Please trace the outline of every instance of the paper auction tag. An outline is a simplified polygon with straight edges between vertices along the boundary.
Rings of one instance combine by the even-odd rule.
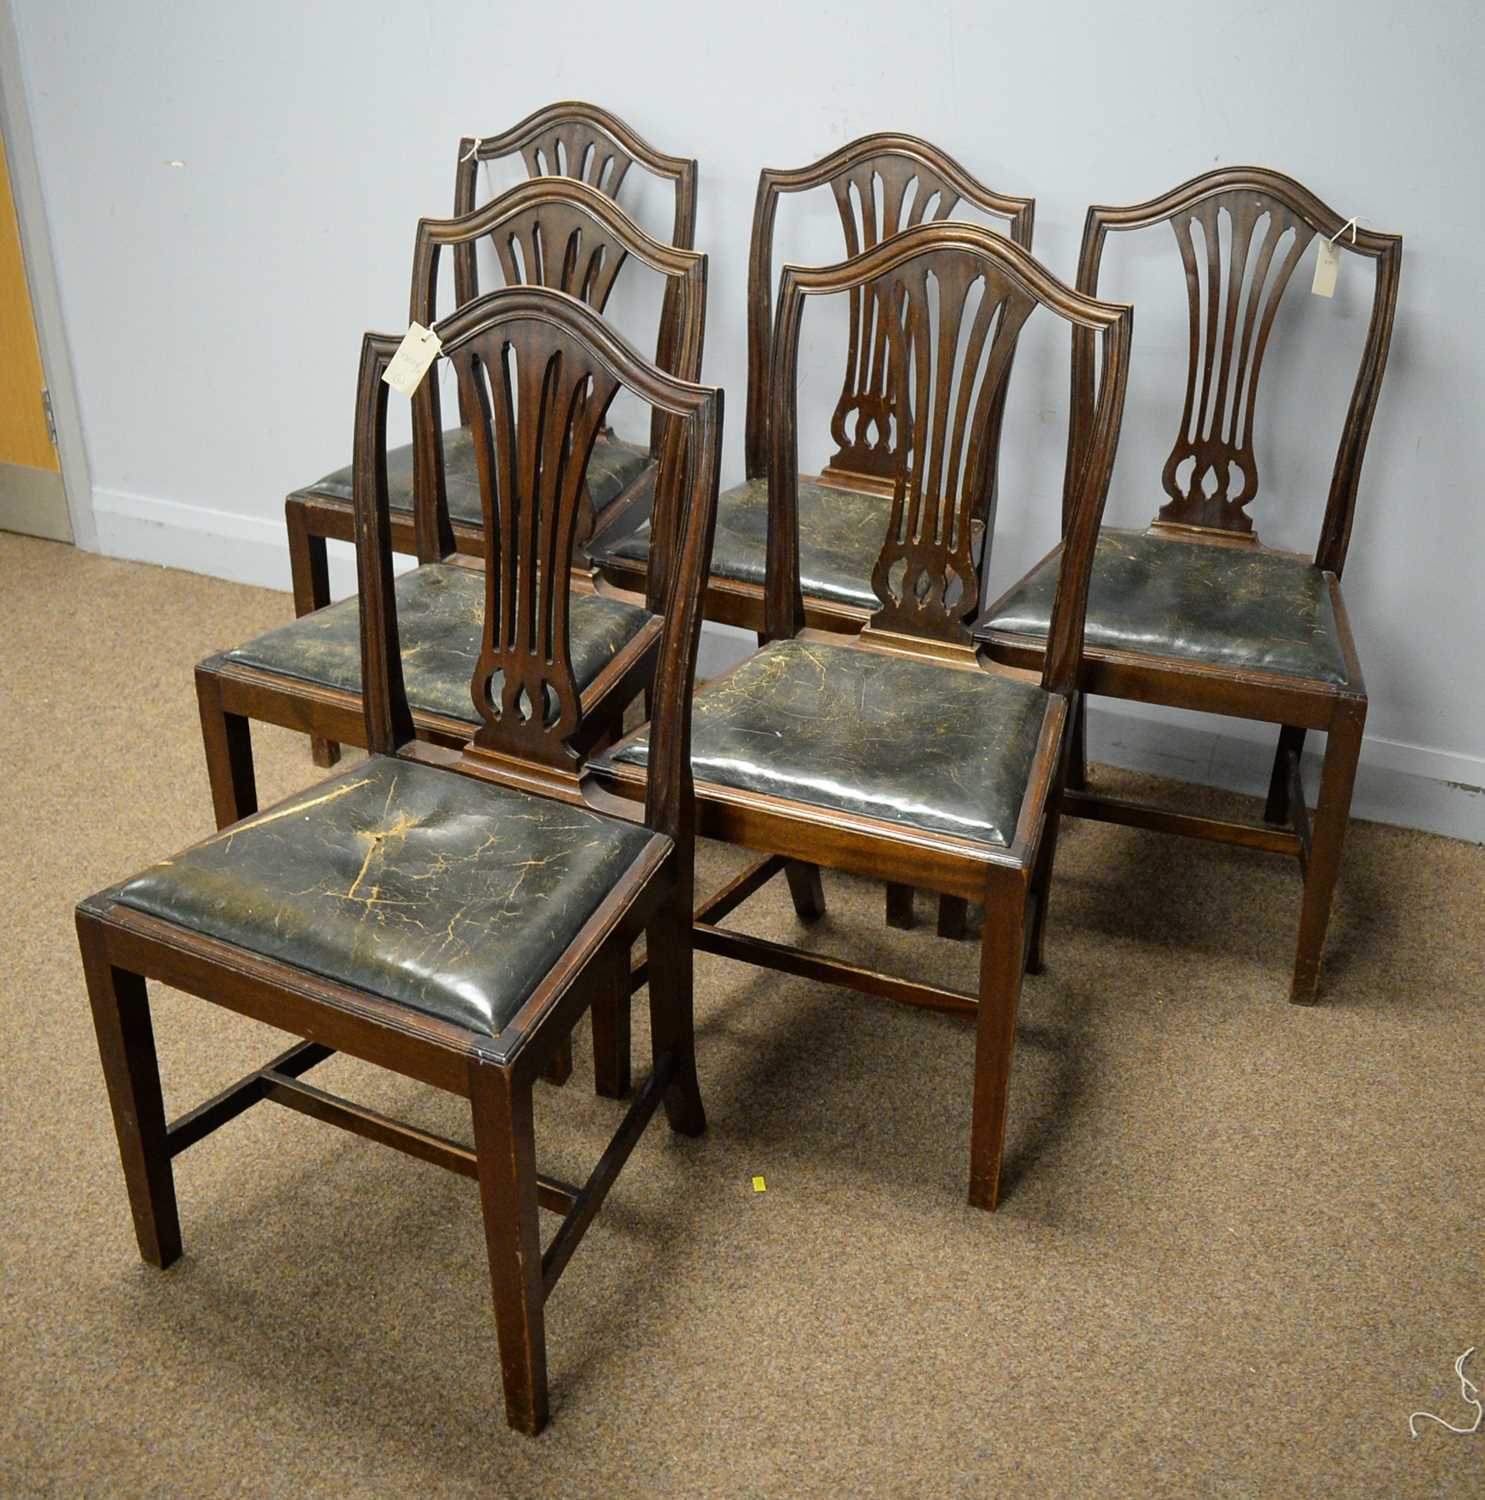
[[[385,383],[406,397],[413,396],[427,370],[441,350],[441,341],[434,331],[413,321],[382,377]]]
[[[1312,287],[1312,294],[1328,298],[1333,297],[1338,277],[1340,258],[1338,249],[1333,241],[1321,240],[1318,246],[1318,251]]]
[[[765,1178],[761,1175],[757,1175],[752,1178],[752,1186],[755,1193],[761,1193],[766,1191],[766,1187]]]

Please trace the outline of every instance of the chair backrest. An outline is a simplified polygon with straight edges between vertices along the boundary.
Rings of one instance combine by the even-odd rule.
[[[1257,541],[1248,508],[1258,493],[1259,477],[1253,439],[1258,381],[1281,300],[1309,246],[1322,237],[1340,251],[1376,261],[1372,313],[1333,472],[1316,563],[1339,574],[1345,560],[1362,463],[1388,356],[1401,261],[1402,237],[1359,227],[1342,217],[1295,180],[1267,168],[1226,167],[1203,174],[1148,202],[1125,207],[1091,206],[1087,212],[1076,286],[1095,296],[1107,234],[1171,224],[1186,276],[1190,336],[1188,374],[1180,427],[1161,476],[1167,499],[1154,524]],[[1072,377],[1075,411],[1088,409],[1076,399],[1091,379],[1089,334],[1075,330]],[[1069,443],[1078,446],[1085,435],[1074,428]]]
[[[771,359],[774,230],[780,196],[825,187],[833,193],[841,221],[847,257],[855,256],[915,224],[948,220],[962,203],[1005,222],[1011,239],[1030,249],[1035,200],[998,194],[977,181],[960,164],[930,143],[908,135],[880,132],[854,141],[809,166],[791,170],[763,169],[759,178],[750,249],[748,317],[748,395],[745,462],[747,478],[761,478],[768,472]],[[875,320],[875,300],[852,292],[849,307],[849,340],[841,393],[829,425],[836,450],[821,478],[848,488],[889,489],[897,457],[897,437],[891,425],[896,399],[889,387],[884,330]]]
[[[434,323],[440,251],[452,246],[456,257],[485,238],[492,241],[507,285],[538,285],[575,295],[602,314],[620,273],[631,258],[666,278],[655,358],[658,367],[689,382],[699,379],[705,327],[707,261],[703,253],[661,244],[638,227],[611,198],[577,179],[552,177],[524,182],[478,209],[448,220],[421,219],[416,230],[409,319],[429,327]],[[430,468],[415,475],[415,520],[420,557],[427,560],[446,555],[454,546],[443,482]],[[441,429],[439,391],[426,380],[414,397],[414,424],[423,426],[425,440]],[[666,418],[657,408],[652,417],[651,452],[659,458]],[[595,520],[590,504],[583,505],[577,541],[586,541]],[[429,460],[436,445],[424,441],[420,449]],[[467,426],[471,416],[461,397],[461,417]]]
[[[479,164],[520,155],[529,175],[579,179],[616,202],[627,173],[635,166],[672,187],[673,220],[670,244],[685,250],[694,247],[698,167],[695,159],[664,154],[639,137],[626,123],[599,106],[579,101],[562,101],[546,106],[497,136],[461,139],[456,168],[454,214],[459,217],[475,209]],[[455,251],[455,297],[460,306],[479,294],[476,250],[472,244]],[[671,287],[662,306],[661,332],[663,341],[674,314]],[[669,347],[662,343],[657,360],[663,369],[678,370]]]
[[[622,121],[601,107],[575,100],[550,104],[497,136],[461,139],[456,172],[454,215],[466,214],[475,207],[477,171],[481,162],[521,155],[529,176],[563,176],[579,179],[616,201],[625,176],[634,165],[673,186],[674,214],[671,244],[683,249],[694,245],[697,161],[659,152]],[[473,255],[459,258],[470,274],[468,285],[455,291],[461,304],[477,293]]]
[[[487,773],[525,786],[574,781],[583,767],[584,705],[573,671],[569,638],[570,572],[582,477],[609,406],[625,388],[669,417],[659,476],[654,523],[658,550],[648,584],[648,608],[662,621],[652,700],[655,750],[647,793],[646,822],[677,837],[690,827],[690,695],[701,621],[701,595],[715,524],[723,393],[669,375],[641,356],[584,303],[559,291],[521,286],[484,295],[435,325],[444,359],[451,362],[469,410],[484,510],[486,598],[482,646],[470,689],[480,721],[466,755],[487,758]],[[386,473],[386,385],[381,378],[399,343],[396,337],[367,334],[362,346],[354,472],[365,710],[370,750],[391,754],[415,738],[403,677],[395,604]],[[433,443],[433,462],[442,464],[441,444]],[[422,384],[436,383],[437,371],[430,368]]]
[[[769,636],[794,635],[803,623],[797,524],[797,401],[799,328],[807,298],[852,291],[876,301],[896,421],[909,440],[898,446],[888,531],[871,580],[880,605],[867,629],[966,645],[981,589],[972,526],[978,514],[994,527],[988,499],[993,486],[1006,382],[1019,331],[1039,305],[1102,340],[1098,391],[1083,424],[1089,438],[1066,482],[1073,501],[1042,679],[1049,690],[1067,693],[1075,687],[1092,556],[1121,422],[1133,317],[1133,308],[1098,301],[1064,286],[1018,245],[975,224],[943,223],[916,226],[839,265],[817,269],[785,268],[780,279],[772,374],[773,393],[766,617]]]

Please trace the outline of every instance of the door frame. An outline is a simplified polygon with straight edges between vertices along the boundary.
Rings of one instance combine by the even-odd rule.
[[[90,473],[40,179],[27,106],[27,93],[19,41],[11,0],[0,0],[0,116],[44,376],[50,396],[57,437],[57,448],[74,543],[88,552],[98,550]]]

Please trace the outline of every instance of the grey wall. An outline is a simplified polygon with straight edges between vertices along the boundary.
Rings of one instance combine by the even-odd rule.
[[[698,244],[712,256],[706,377],[729,392],[726,480],[741,476],[746,250],[758,167],[799,165],[870,129],[904,129],[938,142],[994,188],[1038,197],[1036,253],[1070,279],[1086,203],[1138,201],[1216,163],[1261,162],[1297,175],[1342,213],[1407,236],[1396,337],[1363,482],[1346,586],[1372,699],[1361,811],[1485,838],[1485,799],[1443,784],[1485,784],[1485,719],[1479,669],[1484,303],[1479,291],[1482,8],[1465,0],[1401,7],[1372,0],[1237,8],[1187,3],[1006,5],[967,0],[908,7],[897,3],[538,7],[483,4],[90,4],[80,0],[12,0],[92,471],[97,529],[104,550],[283,585],[282,494],[348,458],[358,335],[404,323],[412,226],[419,214],[449,211],[456,138],[499,130],[556,97],[602,101],[660,146],[701,160]],[[1310,297],[1308,260],[1292,288],[1263,390],[1259,452],[1265,486],[1254,512],[1267,542],[1311,547],[1370,297],[1369,269],[1348,261],[1334,302]],[[1109,259],[1107,286],[1137,300],[1135,375],[1109,520],[1142,525],[1153,513],[1184,379],[1184,305],[1172,240]],[[994,586],[1008,580],[1055,541],[1066,402],[1066,336],[1049,322],[1027,331],[1011,403]],[[1190,776],[1251,785],[1263,760],[1250,732],[1222,720],[1180,729],[1123,712],[1100,719],[1095,751]],[[829,206],[780,222],[786,258],[836,258]],[[827,318],[813,331],[804,398],[812,411],[826,403],[839,356]],[[652,192],[630,206],[660,233],[666,205]],[[616,310],[619,321],[643,317],[643,296]]]

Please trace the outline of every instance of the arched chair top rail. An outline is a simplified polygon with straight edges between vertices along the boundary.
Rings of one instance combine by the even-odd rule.
[[[954,158],[924,139],[904,133],[882,132],[864,136],[843,146],[810,165],[792,169],[764,168],[760,174],[760,196],[766,186],[776,193],[793,193],[831,184],[836,178],[880,157],[915,162],[937,174],[963,198],[988,213],[1010,220],[1017,243],[1030,244],[1035,199],[997,193],[976,179]]]
[[[850,259],[826,267],[785,266],[781,272],[779,300],[782,306],[787,291],[797,288],[803,296],[854,290],[927,253],[961,248],[987,256],[1014,285],[1070,322],[1096,332],[1110,327],[1133,315],[1130,304],[1103,301],[1067,285],[1019,245],[1004,236],[973,223],[948,221],[915,226]]]
[[[707,259],[704,253],[657,240],[633,220],[612,198],[577,178],[561,176],[538,176],[521,182],[472,212],[445,219],[422,217],[417,226],[418,239],[442,246],[464,243],[495,232],[506,222],[552,200],[565,202],[625,244],[626,251],[657,272],[679,276]]]
[[[1065,478],[1074,517],[1053,612],[1042,685],[1069,694],[1075,686],[1092,553],[1121,423],[1133,318],[1133,307],[1101,301],[1070,288],[1005,236],[970,222],[950,221],[916,225],[844,262],[821,268],[786,266],[780,276],[771,376],[775,405],[770,426],[768,563],[765,583],[767,632],[773,638],[795,634],[804,619],[798,552],[797,448],[798,347],[804,306],[811,296],[845,293],[878,301],[892,370],[888,383],[897,420],[913,436],[894,450],[892,508],[871,584],[881,604],[868,628],[968,645],[967,619],[977,606],[982,559],[976,556],[975,527],[993,528],[993,491],[1005,392],[1019,331],[1034,308],[1046,307],[1091,339],[1103,336],[1097,397],[1087,392],[1089,441]],[[930,274],[939,281],[936,298],[927,289]]]
[[[716,388],[699,385],[662,371],[638,351],[616,328],[581,300],[566,293],[542,287],[521,286],[491,291],[436,323],[442,356],[453,357],[464,343],[478,335],[517,322],[548,326],[562,333],[569,333],[573,324],[587,345],[589,355],[609,376],[648,403],[673,416],[686,416],[706,410],[717,394]]]
[[[1161,195],[1141,203],[1121,206],[1091,205],[1088,211],[1088,227],[1117,232],[1155,226],[1217,195],[1245,191],[1276,200],[1316,233],[1334,240],[1337,246],[1373,259],[1401,250],[1401,236],[1363,227],[1337,212],[1301,183],[1275,169],[1253,166],[1228,166],[1203,173]]]
[[[1091,205],[1087,212],[1078,266],[1078,290],[1096,296],[1106,235],[1172,222],[1183,255],[1191,312],[1191,347],[1185,405],[1177,438],[1161,478],[1167,497],[1155,525],[1255,543],[1257,535],[1247,511],[1259,490],[1258,464],[1252,438],[1260,370],[1277,310],[1298,260],[1316,237],[1376,263],[1372,308],[1356,378],[1341,433],[1315,558],[1316,566],[1340,574],[1348,549],[1361,470],[1389,353],[1399,282],[1403,237],[1357,225],[1291,177],[1268,167],[1228,166],[1207,171],[1146,202],[1123,206]],[[1212,225],[1224,205],[1234,216],[1234,264],[1223,292],[1223,250],[1212,235],[1200,267],[1189,226],[1198,217]],[[1072,371],[1074,421],[1068,435],[1073,452],[1083,444],[1087,401],[1078,399],[1093,376],[1087,335],[1075,332]],[[1256,263],[1254,288],[1240,297],[1244,268],[1250,253]],[[1292,230],[1297,235],[1286,251],[1276,254],[1281,239]],[[1266,235],[1254,231],[1266,212],[1271,220]],[[1202,325],[1201,303],[1212,308]]]
[[[835,196],[849,254],[857,253],[923,221],[945,222],[963,201],[992,217],[1005,220],[1010,239],[1029,249],[1034,225],[1035,200],[997,193],[979,181],[944,151],[919,137],[883,131],[862,137],[797,170],[766,168],[759,175],[750,246],[748,297],[748,397],[745,439],[746,470],[750,478],[762,477],[768,467],[769,348],[773,327],[773,237],[780,196],[828,186]],[[877,442],[859,442],[861,423],[879,419],[889,400],[883,387],[880,338],[859,298],[852,306],[852,331],[840,399],[829,425],[839,449],[831,464],[832,471],[880,482],[892,456]],[[880,205],[862,175],[869,173],[883,177]],[[853,184],[861,198],[853,207],[850,196]],[[856,432],[848,431],[848,419],[857,420]]]
[[[675,188],[675,215],[672,243],[685,249],[694,245],[697,160],[660,152],[610,111],[590,103],[573,100],[556,102],[539,109],[506,131],[487,137],[463,137],[459,146],[455,201],[456,213],[473,207],[476,169],[480,162],[521,154],[526,159],[532,175],[556,175],[550,159],[545,173],[535,169],[536,152],[553,149],[558,140],[579,139],[584,131],[595,148],[601,140],[628,160],[615,159],[613,176],[605,184],[602,165],[594,159],[584,171],[585,162],[569,163],[566,175],[589,179],[591,169],[599,173],[592,185],[614,197],[630,164],[636,164],[657,177],[672,182]]]

